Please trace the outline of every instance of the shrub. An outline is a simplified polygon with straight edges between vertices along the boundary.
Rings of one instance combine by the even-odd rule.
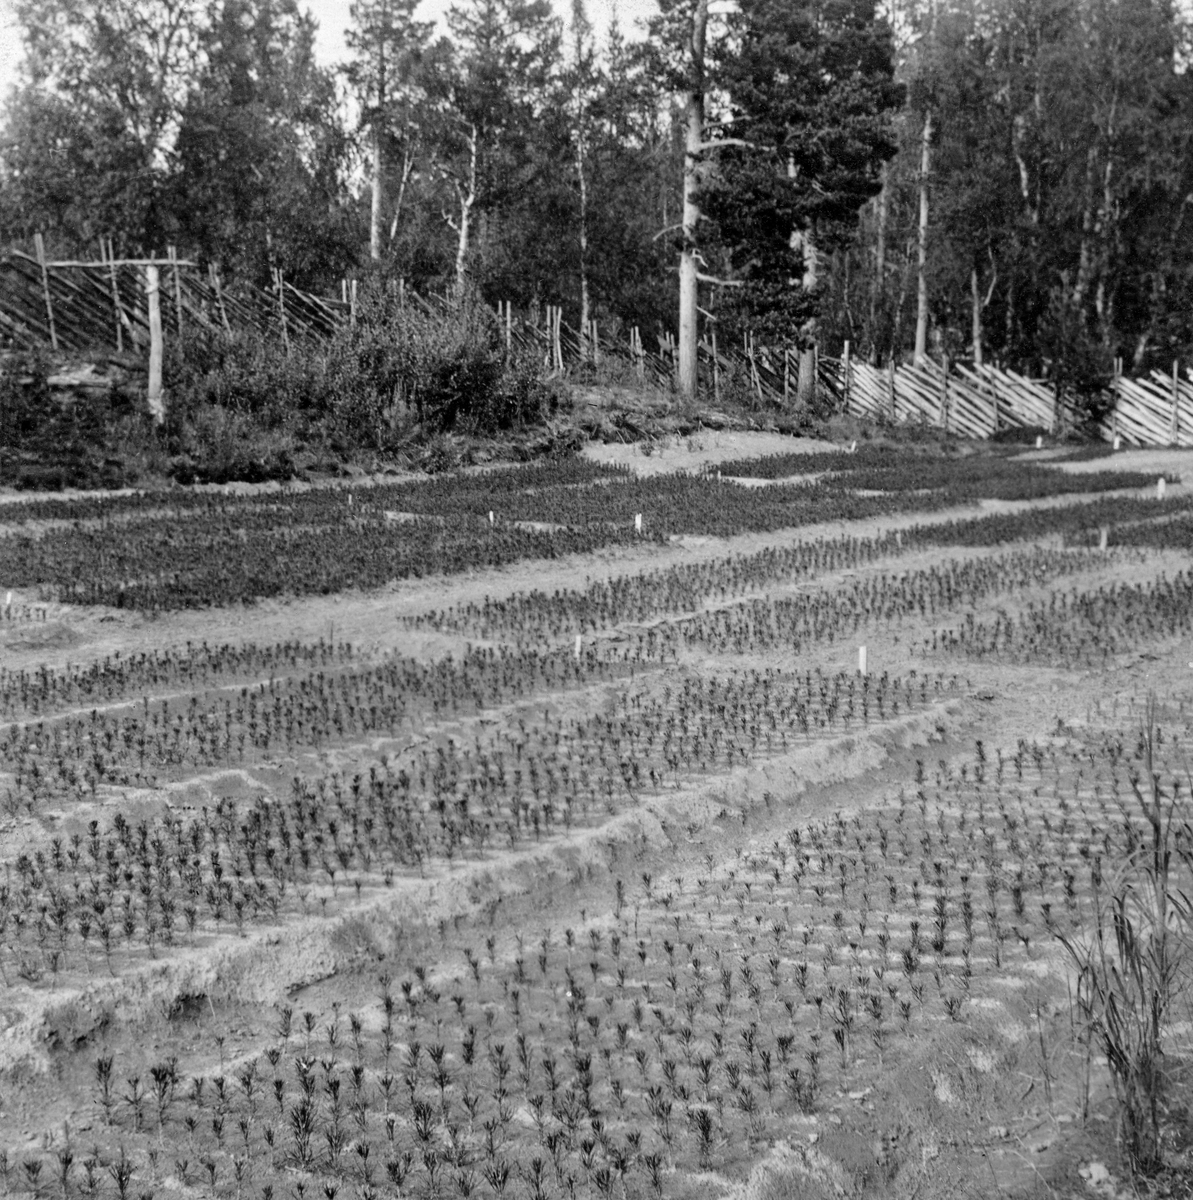
[[[288,347],[260,334],[192,328],[173,346],[166,372],[171,446],[175,453],[194,453],[215,433],[213,472],[228,459],[222,448],[228,434],[244,437],[254,428],[274,435],[250,456],[254,462],[282,452],[273,443],[283,430],[298,441],[327,441],[340,453],[364,450],[384,453],[399,448],[420,425],[426,431],[489,434],[538,422],[551,411],[558,399],[530,355],[517,351],[507,357],[494,316],[472,297],[458,304],[430,305],[398,296],[378,281],[363,288],[354,324],[343,326],[327,343],[294,339]],[[228,420],[227,413],[249,420]]]

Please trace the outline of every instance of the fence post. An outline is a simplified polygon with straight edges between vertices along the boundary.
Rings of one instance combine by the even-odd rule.
[[[1179,359],[1174,359],[1172,368],[1171,389],[1170,443],[1174,445],[1179,444],[1180,424],[1179,404],[1180,394],[1180,364]]]
[[[284,278],[281,268],[275,268],[274,274],[278,297],[278,306],[283,342],[288,358],[290,354],[290,343],[284,295]]]
[[[941,424],[942,429],[947,433],[949,426],[949,415],[948,406],[949,402],[948,379],[949,362],[946,354],[942,358],[939,401]]]
[[[36,256],[40,267],[44,300],[53,350],[57,352],[59,348],[50,287],[43,235],[39,232],[34,235]]]
[[[114,250],[109,242],[105,250],[105,240],[101,237],[100,241],[101,259],[109,263],[111,291],[114,308],[117,352],[123,354],[123,313],[119,296],[118,279],[115,261]]]
[[[177,333],[181,335],[183,328],[183,312],[181,291],[180,272],[176,247],[172,245],[167,248],[172,270],[172,277],[175,307]]]
[[[164,422],[164,403],[162,390],[163,339],[160,302],[160,280],[158,268],[154,263],[145,267],[145,283],[150,340],[147,399],[150,414],[158,426]]]
[[[209,264],[209,276],[216,298],[223,327],[226,334],[231,334],[231,330],[224,301],[218,267],[214,264]]]
[[[843,350],[843,412],[848,415],[851,387],[851,348],[849,340],[845,340]]]

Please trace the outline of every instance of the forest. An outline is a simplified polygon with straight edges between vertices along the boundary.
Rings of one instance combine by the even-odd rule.
[[[458,0],[439,29],[421,18],[416,0],[360,0],[352,6],[348,60],[330,69],[316,63],[313,19],[293,0],[21,0],[14,5],[25,49],[18,83],[4,100],[0,130],[0,230],[19,247],[41,232],[52,256],[95,258],[103,238],[122,256],[176,249],[232,278],[267,284],[277,269],[299,288],[338,296],[344,278],[402,280],[421,295],[468,294],[530,313],[560,305],[569,326],[619,337],[636,325],[653,337],[684,326],[677,275],[693,278],[689,319],[731,344],[749,330],[768,343],[836,355],[848,339],[856,357],[878,364],[921,358],[996,362],[1082,390],[1104,386],[1119,359],[1129,372],[1166,368],[1193,349],[1193,93],[1189,16],[1167,0],[943,0],[877,5],[871,0],[662,0],[646,31],[613,26],[598,39],[580,0],[562,15],[545,0]]]

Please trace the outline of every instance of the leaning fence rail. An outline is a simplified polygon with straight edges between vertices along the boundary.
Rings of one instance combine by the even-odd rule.
[[[19,350],[45,346],[67,353],[109,348],[151,356],[155,320],[168,340],[190,325],[273,338],[287,347],[299,340],[326,340],[357,316],[356,281],[344,281],[339,298],[321,297],[302,291],[275,269],[270,288],[224,282],[216,268],[180,259],[171,247],[167,256],[150,259],[118,259],[106,241],[98,261],[50,261],[38,236],[33,256],[14,248],[0,258],[0,349]],[[848,345],[840,358],[814,358],[815,388],[841,412],[861,418],[934,427],[971,438],[987,438],[1012,428],[1039,428],[1060,433],[1073,419],[1051,382],[1026,377],[1005,367],[931,361],[877,366],[851,358]],[[635,326],[621,342],[602,337],[595,321],[582,331],[570,327],[557,307],[516,316],[508,303],[497,306],[507,350],[540,354],[546,368],[562,372],[584,363],[621,366],[627,378],[657,388],[669,388],[676,375],[678,345],[668,332],[647,340]],[[1108,414],[1098,431],[1107,441],[1117,438],[1129,444],[1193,446],[1193,383],[1175,362],[1171,370],[1131,379],[1118,372],[1106,396]],[[740,346],[719,344],[712,325],[698,349],[701,384],[717,403],[727,386],[747,391],[760,407],[792,407],[799,392],[799,357],[787,349],[759,345],[748,335]],[[402,299],[433,313],[447,301],[422,297],[399,283]]]

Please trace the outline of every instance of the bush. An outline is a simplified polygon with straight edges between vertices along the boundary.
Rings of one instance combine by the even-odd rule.
[[[171,448],[176,453],[196,454],[214,437],[210,452],[225,460],[229,436],[266,435],[279,455],[282,443],[327,442],[339,453],[392,451],[407,443],[419,427],[430,434],[451,431],[487,435],[536,423],[549,413],[557,400],[531,356],[516,351],[508,360],[495,318],[475,299],[442,306],[401,298],[377,281],[362,290],[355,321],[326,342],[293,341],[289,348],[260,335],[191,329],[173,349],[166,370]],[[251,456],[256,462],[263,447],[257,446]]]
[[[27,489],[114,488],[133,482],[160,463],[149,419],[133,392],[123,389],[76,391],[51,388],[48,381],[54,367],[45,351],[37,350],[0,358],[0,483]]]

